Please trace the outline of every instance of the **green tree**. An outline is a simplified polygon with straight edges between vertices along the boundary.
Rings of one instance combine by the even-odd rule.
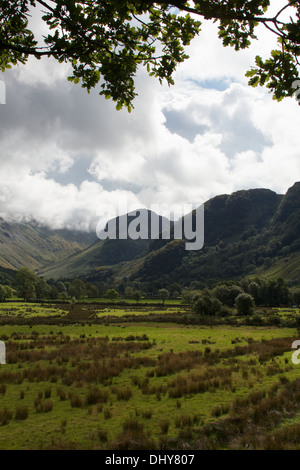
[[[168,290],[169,290],[171,296],[174,297],[178,297],[180,294],[182,289],[180,285],[181,284],[176,283],[172,283],[172,284],[168,286]]]
[[[68,289],[68,292],[70,296],[79,299],[85,296],[86,292],[85,286],[84,282],[80,279],[74,279]]]
[[[50,286],[50,288],[49,296],[52,300],[56,300],[59,299],[60,295],[58,290],[56,286],[54,285]]]
[[[23,267],[18,269],[16,276],[17,286],[17,292],[18,296],[23,298],[25,301],[32,300],[36,300],[36,287],[39,281],[39,277],[32,271],[28,267]]]
[[[290,303],[294,305],[300,305],[300,290],[298,287],[290,292]]]
[[[125,289],[125,298],[133,298],[134,293],[134,289],[131,286],[127,286]]]
[[[238,295],[235,301],[235,305],[237,309],[238,314],[241,315],[247,315],[253,313],[253,309],[255,305],[254,299],[251,295],[246,293],[243,293]]]
[[[255,302],[256,305],[259,305],[260,301],[260,287],[256,282],[252,281],[249,285],[249,293],[253,298]]]
[[[168,290],[164,288],[163,288],[159,290],[159,296],[162,300],[164,306],[165,302],[169,296],[170,294]]]
[[[97,298],[99,294],[97,286],[89,282],[87,282],[85,287],[88,298]]]
[[[9,299],[13,297],[13,292],[14,292],[12,288],[10,286],[6,285],[4,285],[4,286],[6,293],[6,299]]]
[[[214,297],[206,290],[200,295],[194,303],[192,308],[195,313],[202,315],[207,315],[212,316],[217,314],[220,313],[220,312],[222,308],[222,304],[218,299]]]
[[[213,292],[214,292],[215,297],[222,303],[226,305],[228,305],[230,298],[230,287],[224,284],[222,284],[217,286],[216,286]]]
[[[0,302],[4,302],[2,301],[6,300],[6,291],[3,285],[0,285]]]
[[[74,307],[77,301],[76,297],[72,297],[70,303],[70,310],[74,310]]]
[[[261,294],[261,303],[268,306],[277,307],[281,305],[287,305],[289,301],[289,290],[286,282],[281,276],[277,280],[273,279],[267,281],[263,281],[260,288]]]
[[[193,291],[188,291],[190,290],[183,289],[182,296],[182,302],[191,305],[193,303],[195,294]]]
[[[135,290],[133,294],[133,299],[136,300],[137,304],[140,301],[142,296],[140,291],[136,290]]]
[[[172,298],[177,299],[179,296],[180,298],[180,292],[176,291],[174,291],[172,295]]]
[[[277,280],[277,286],[278,306],[282,305],[286,305],[288,304],[289,294],[289,289],[287,285],[287,283],[282,277],[278,277]]]
[[[236,285],[232,285],[230,286],[225,284],[221,284],[214,289],[214,294],[217,299],[223,304],[229,307],[233,307],[235,302],[236,297],[240,294],[244,292],[242,288]]]
[[[56,287],[59,293],[62,294],[66,294],[67,292],[67,288],[64,282],[60,281],[56,283]]]
[[[56,283],[55,286],[58,292],[58,295],[61,300],[66,300],[68,298],[68,294],[67,287],[65,283],[61,281],[60,281]]]
[[[69,294],[69,290],[71,286],[71,282],[67,281],[65,282],[64,283],[65,287],[67,291],[67,294]]]
[[[205,0],[162,2],[164,1],[100,0],[88,0],[81,2],[74,0],[61,0],[54,2],[47,0],[7,0],[0,3],[0,64],[2,71],[11,66],[26,62],[31,55],[39,59],[44,56],[51,57],[60,62],[69,62],[74,72],[67,78],[75,83],[80,82],[88,91],[100,83],[100,93],[116,101],[118,109],[125,105],[130,112],[136,94],[134,80],[139,65],[145,66],[149,74],[173,84],[172,76],[178,64],[188,58],[185,48],[196,35],[200,33],[201,21],[212,20],[218,23],[218,34],[224,46],[230,46],[237,50],[247,48],[256,37],[256,28],[262,24],[278,38],[278,48],[272,51],[270,58],[265,61],[257,55],[255,62],[255,67],[246,74],[249,78],[249,84],[253,86],[266,85],[278,100],[293,94],[292,82],[298,77],[298,58],[300,54],[300,1],[287,0],[277,13],[269,14],[270,0]],[[29,19],[34,8],[39,8],[41,18],[49,28],[43,43],[39,43],[29,25]]]
[[[5,301],[7,299],[11,298],[13,295],[13,290],[10,286],[6,285],[0,285],[0,302]]]
[[[108,289],[105,294],[105,297],[112,300],[118,298],[118,292],[114,289]]]
[[[59,299],[63,300],[64,301],[68,299],[68,296],[67,291],[64,291],[58,294],[59,295]]]
[[[51,293],[51,288],[44,279],[39,279],[36,284],[35,288],[36,292],[36,296],[38,299],[42,299],[49,298]]]

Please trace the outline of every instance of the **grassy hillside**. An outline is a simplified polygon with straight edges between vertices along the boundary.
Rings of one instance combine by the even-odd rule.
[[[284,278],[292,281],[296,284],[300,284],[300,251],[287,257],[281,258],[274,262],[271,262],[269,267],[266,267],[262,272],[263,276],[267,278],[269,277],[272,278],[280,276]]]
[[[165,242],[164,246],[158,248],[155,243],[151,244],[149,253],[140,269],[131,277],[140,282],[147,282],[155,279],[163,284],[176,282],[187,286],[194,281],[213,284],[223,280],[234,279],[256,273],[268,276],[281,276],[295,283],[299,283],[300,277],[298,261],[300,257],[300,183],[297,183],[283,196],[268,190],[260,189],[236,192],[231,195],[224,195],[213,198],[205,204],[205,228],[204,247],[200,251],[188,252],[182,250],[182,243],[174,246],[174,242]],[[172,257],[168,256],[172,246]]]
[[[125,277],[140,284],[141,289],[144,285],[155,282],[158,287],[176,283],[187,286],[195,281],[205,284],[214,284],[224,280],[235,279],[256,273],[270,277],[281,275],[295,284],[299,283],[300,277],[298,262],[300,258],[300,183],[296,183],[283,196],[266,189],[256,189],[236,192],[230,195],[216,196],[205,203],[204,247],[197,251],[185,251],[183,240],[113,240],[97,241],[87,248],[47,267],[41,271],[45,278],[67,278],[82,277],[94,281],[113,278],[121,282]]]
[[[122,264],[127,261],[131,261],[145,254],[150,244],[151,222],[152,215],[156,220],[158,227],[162,227],[163,221],[167,223],[167,219],[147,210],[142,209],[137,212],[146,218],[147,222],[146,227],[141,226],[136,230],[142,232],[142,238],[137,240],[127,239],[112,239],[98,240],[86,249],[50,266],[46,266],[41,272],[45,278],[69,278],[80,277],[88,275],[96,275],[100,267],[111,266]],[[131,222],[135,220],[136,214],[135,212],[115,218],[108,222],[116,225],[116,235],[118,238],[119,230],[119,226],[121,222],[127,224],[127,230],[130,226]]]
[[[68,258],[49,266],[39,272],[46,278],[72,278],[85,276],[94,272],[100,267],[111,266],[136,258],[148,248],[149,240],[105,240],[101,241],[99,240],[86,249],[70,256]]]
[[[79,232],[74,232],[67,230],[54,230],[31,223],[26,224],[10,223],[0,220],[0,266],[10,269],[17,269],[23,265],[36,270],[45,265],[64,258],[77,251],[81,250],[92,243],[96,235]]]

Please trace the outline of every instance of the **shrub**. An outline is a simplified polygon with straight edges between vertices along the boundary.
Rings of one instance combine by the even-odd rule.
[[[211,316],[220,313],[220,312],[222,308],[222,303],[216,298],[212,297],[209,293],[205,292],[195,301],[192,308],[194,312],[200,315],[207,315]]]

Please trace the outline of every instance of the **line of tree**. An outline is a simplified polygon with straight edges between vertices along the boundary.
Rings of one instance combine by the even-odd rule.
[[[16,275],[15,290],[17,297],[21,298],[25,301],[30,301],[46,299],[55,300],[65,300],[74,298],[78,300],[86,298],[96,298],[103,297],[111,300],[122,299],[122,298],[135,300],[138,303],[142,298],[148,294],[135,287],[128,285],[124,288],[120,288],[103,284],[96,285],[91,282],[85,282],[81,279],[77,279],[66,281],[55,281],[51,279],[47,281],[37,275],[38,274],[26,267],[18,268]],[[174,285],[170,290],[163,288],[157,290],[156,295],[165,303],[166,299],[170,297],[170,292],[177,295],[180,294],[175,289],[181,286]],[[0,302],[12,296],[9,286],[0,287]]]
[[[33,271],[26,267],[18,269],[16,276],[16,290],[17,296],[27,301],[31,301],[39,299],[64,300],[71,298],[81,299],[82,297],[95,298],[99,296],[99,290],[97,286],[89,282],[84,282],[80,279],[75,279],[72,281],[68,281],[64,282],[60,281],[54,282],[53,280],[47,281],[40,277]]]
[[[183,295],[183,300],[192,305],[193,311],[203,315],[216,315],[223,311],[226,312],[226,309],[236,307],[238,314],[247,315],[253,313],[255,306],[275,307],[292,306],[296,306],[300,305],[300,289],[289,288],[286,281],[281,276],[276,279],[268,280],[257,278],[250,280],[248,279],[233,283],[222,283],[210,290],[206,288],[199,291],[188,291]]]
[[[14,293],[25,301],[31,301],[43,299],[58,300],[93,298],[103,297],[109,299],[133,299],[138,303],[142,297],[154,296],[162,300],[163,305],[168,298],[181,298],[182,302],[192,305],[195,312],[207,315],[219,314],[223,309],[236,307],[242,313],[247,314],[253,311],[254,306],[276,307],[285,306],[300,306],[300,288],[290,287],[282,277],[267,280],[258,277],[251,279],[244,279],[240,281],[229,281],[221,283],[213,288],[194,289],[199,285],[195,280],[188,289],[174,283],[167,288],[163,287],[156,290],[152,294],[129,285],[122,289],[112,286],[96,285],[90,282],[85,282],[81,279],[75,279],[71,281],[64,281],[45,280],[27,267],[21,267],[16,274],[16,281],[14,286],[0,285],[0,301],[4,301],[12,297]]]

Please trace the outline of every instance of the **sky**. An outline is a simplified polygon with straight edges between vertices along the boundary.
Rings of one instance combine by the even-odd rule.
[[[144,69],[140,69],[136,77],[137,97],[130,115],[126,110],[116,111],[114,103],[99,95],[97,89],[89,94],[79,86],[67,81],[69,70],[67,64],[58,64],[51,59],[30,59],[26,65],[20,65],[0,74],[0,79],[5,83],[6,103],[0,105],[0,216],[6,220],[25,221],[34,220],[56,229],[94,230],[99,221],[106,222],[125,201],[129,211],[141,207],[160,206],[162,215],[166,215],[166,208],[186,204],[200,205],[212,197],[244,189],[265,188],[284,194],[300,177],[299,140],[300,108],[294,98],[288,98],[280,102],[274,101],[266,88],[252,88],[247,85],[246,71],[250,69],[257,53],[266,59],[276,44],[273,34],[260,27],[259,38],[249,49],[237,52],[230,48],[224,48],[217,36],[215,23],[207,22],[202,24],[202,32],[187,49],[190,58],[179,66],[174,76],[175,85],[169,87],[148,76]],[[43,31],[37,16],[31,20],[40,35]],[[283,4],[282,0],[274,0],[274,8]]]

